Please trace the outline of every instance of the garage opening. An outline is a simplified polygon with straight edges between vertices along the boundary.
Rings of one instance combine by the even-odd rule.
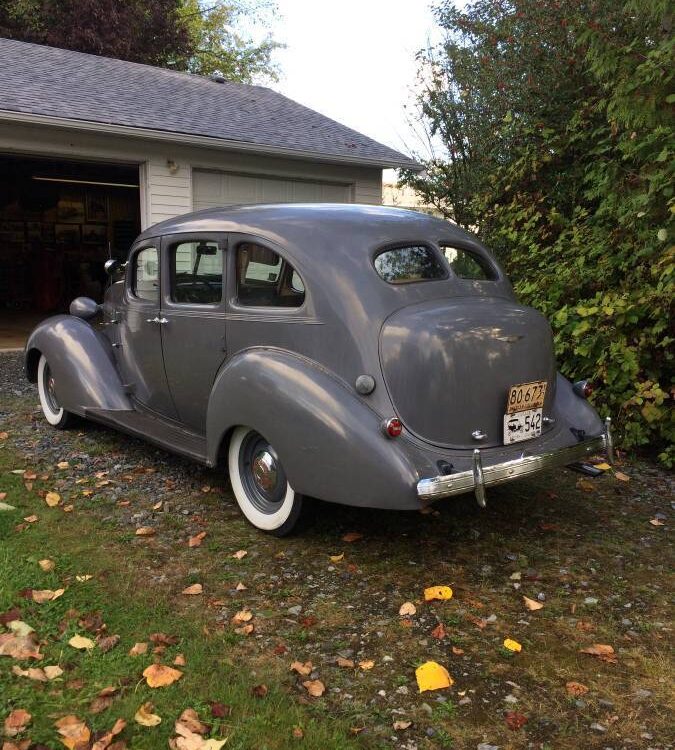
[[[101,302],[106,283],[103,263],[110,257],[124,258],[140,229],[139,167],[0,155],[0,259],[2,266],[0,277],[0,349],[21,348],[35,324],[48,315],[67,311],[70,303],[76,296],[87,296]]]

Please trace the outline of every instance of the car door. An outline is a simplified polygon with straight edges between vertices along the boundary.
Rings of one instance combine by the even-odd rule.
[[[224,308],[226,236],[217,234],[178,234],[165,237],[162,244],[163,270],[161,316],[166,322],[161,326],[164,361],[169,386],[180,420],[186,427],[203,434],[209,397],[218,370],[226,356],[225,306]]]
[[[142,242],[132,249],[126,271],[124,293],[120,309],[116,312],[120,346],[115,348],[123,378],[133,398],[142,405],[168,418],[176,418],[177,414],[167,383],[162,352],[160,305],[160,238],[153,238]]]

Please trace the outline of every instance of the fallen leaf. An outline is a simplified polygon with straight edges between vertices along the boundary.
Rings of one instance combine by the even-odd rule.
[[[394,721],[393,726],[394,730],[399,731],[405,730],[412,726],[412,721],[396,720],[398,721]]]
[[[42,659],[42,656],[39,652],[34,633],[31,633],[25,636],[19,636],[12,633],[0,634],[0,656],[7,656],[19,660],[23,660],[31,658],[38,660]]]
[[[239,635],[243,635],[248,636],[254,632],[254,623],[250,623],[234,628],[234,632]]]
[[[303,687],[307,690],[308,694],[313,697],[320,697],[324,694],[325,690],[325,685],[319,680],[310,680],[302,683]]]
[[[149,636],[150,641],[156,644],[161,644],[167,646],[171,646],[176,644],[179,640],[177,636],[169,635],[160,632],[158,633],[154,633]]]
[[[5,440],[9,437],[9,433],[5,431],[1,431],[3,432],[0,432],[0,440]]]
[[[48,492],[45,496],[45,500],[46,504],[50,507],[55,507],[59,505],[61,501],[61,498],[59,494],[55,492]]]
[[[57,468],[61,469],[61,470],[69,468],[69,462],[67,461],[61,461],[57,463]]]
[[[462,655],[464,654],[464,650],[460,648],[453,645],[451,648],[452,653],[455,655]]]
[[[630,477],[624,473],[620,471],[616,471],[615,470],[614,475],[617,479],[621,481],[626,482],[630,481]]]
[[[36,523],[39,519],[38,515],[33,514],[26,517],[25,516],[23,520],[28,523]]]
[[[337,563],[341,562],[344,558],[344,553],[340,553],[342,554],[334,555],[330,556],[329,558],[332,563]]]
[[[203,531],[189,538],[188,543],[189,548],[197,547],[201,545],[203,541],[207,534],[207,531]]]
[[[363,660],[359,662],[359,666],[362,670],[367,671],[371,670],[375,666],[375,662],[371,660]]]
[[[36,473],[32,471],[26,470],[23,474],[23,478],[26,480],[33,480],[37,479],[37,475]]]
[[[90,731],[85,722],[74,715],[68,715],[54,722],[58,732],[62,737],[61,742],[70,750],[78,750],[88,745],[91,735]]]
[[[259,698],[263,698],[267,695],[268,691],[268,687],[264,684],[260,684],[252,688],[251,692],[254,697]]]
[[[505,720],[507,725],[510,730],[516,731],[523,727],[528,721],[527,717],[521,713],[514,711],[508,711],[505,716]]]
[[[180,653],[178,654],[177,654],[173,662],[174,667],[175,666],[186,666],[186,659],[184,655],[185,654]]]
[[[181,593],[185,595],[199,595],[203,593],[203,588],[201,583],[195,583],[183,589]]]
[[[155,535],[156,531],[153,527],[140,527],[136,529],[135,534],[138,536],[150,536]]]
[[[89,650],[95,648],[95,643],[90,639],[80,635],[76,634],[68,641],[69,645],[76,649],[85,650]]]
[[[432,637],[437,638],[435,639],[441,640],[446,637],[447,634],[443,623],[441,621],[431,632]]]
[[[235,590],[238,591],[242,591],[247,590],[247,587],[241,582],[240,582],[236,585]]]
[[[650,519],[649,523],[652,525],[657,527],[666,525],[664,523],[664,522],[657,518],[652,518],[654,519]]]
[[[167,686],[180,679],[183,673],[180,671],[168,666],[159,664],[152,664],[143,671],[143,675],[146,679],[147,684],[152,688],[155,688]]]
[[[601,462],[603,463],[594,464],[595,468],[600,470],[605,471],[609,470],[611,468],[609,464],[605,462]]]
[[[415,605],[411,602],[404,602],[399,609],[399,616],[411,616],[416,614],[416,609]]]
[[[533,611],[537,611],[543,608],[544,604],[540,602],[527,597],[528,596],[523,596],[523,600],[525,605],[528,610]]]
[[[55,567],[55,562],[50,559],[43,559],[38,561],[39,567],[45,572],[51,572]]]
[[[292,734],[293,738],[297,739],[301,739],[304,738],[304,732],[302,728],[298,726],[294,726],[292,730]]]
[[[300,619],[300,623],[302,627],[309,628],[316,624],[318,620],[315,616],[309,615]]]
[[[594,644],[579,651],[582,653],[595,656],[604,661],[615,663],[617,660],[614,649],[611,645],[603,644]]]
[[[23,709],[13,709],[4,721],[4,731],[7,736],[14,737],[21,733],[26,729],[32,718],[31,714]]]
[[[481,630],[482,630],[486,627],[488,623],[486,619],[475,616],[470,614],[466,616],[468,620]]]
[[[434,587],[425,588],[424,593],[424,600],[427,602],[435,600],[448,600],[452,598],[453,592],[449,586],[432,586]]]
[[[153,713],[154,706],[150,701],[142,704],[135,714],[133,719],[142,726],[149,727],[154,727],[161,723],[162,720],[160,716]]]
[[[363,534],[358,532],[348,532],[342,537],[342,541],[349,543],[355,542],[363,538]]]
[[[571,696],[578,697],[583,695],[589,692],[589,688],[585,685],[581,683],[574,681],[568,681],[566,684],[566,689],[567,693]]]
[[[288,648],[282,643],[278,643],[273,650],[273,653],[278,656],[282,655],[288,652]]]
[[[111,730],[103,735],[92,745],[91,750],[113,750],[114,745],[111,745],[115,736],[121,732],[126,726],[126,721],[122,719],[117,719]],[[122,747],[126,747],[125,743],[122,743]],[[115,743],[119,748],[119,743]]]
[[[163,501],[158,501],[152,506],[152,510],[159,510],[161,509],[163,505]]]
[[[313,669],[313,665],[311,661],[308,661],[304,663],[297,661],[291,662],[290,669],[303,676],[307,676],[311,673]]]
[[[4,502],[0,502],[0,511],[11,511],[16,510],[16,507]],[[6,493],[1,493],[3,494],[3,498],[6,497]]]
[[[17,665],[12,666],[12,673],[18,676],[26,677],[36,681],[47,682],[48,678],[42,668],[33,668],[23,669]]]
[[[454,682],[445,667],[433,661],[427,661],[416,669],[415,675],[420,693],[450,687]]]
[[[238,551],[232,554],[232,557],[240,560],[244,558],[248,553],[246,550],[238,550]]]
[[[63,674],[63,670],[60,666],[56,665],[50,665],[43,668],[46,676],[48,680],[52,680],[58,678]]]
[[[232,710],[231,706],[227,705],[220,702],[212,701],[210,704],[211,714],[213,718],[226,718],[231,714]]]
[[[586,492],[594,492],[596,489],[595,485],[587,479],[579,478],[576,483],[577,488],[582,490]]]
[[[522,645],[518,642],[512,639],[508,638],[504,640],[503,645],[506,649],[513,652],[518,653],[522,651]]]
[[[148,644],[145,642],[138,642],[129,650],[128,654],[134,656],[146,654],[148,649]]]
[[[114,635],[107,636],[98,640],[97,644],[99,649],[104,653],[108,652],[118,644],[120,640],[120,636],[116,634]]]
[[[62,596],[66,589],[58,589],[53,591],[51,590],[32,590],[32,600],[38,603],[43,603],[47,602],[52,601]]]
[[[208,726],[201,722],[196,711],[191,708],[187,708],[182,713],[176,723],[187,729],[191,732],[200,735],[206,734],[208,730]]]
[[[346,658],[338,657],[336,662],[339,667],[346,668],[352,668],[356,665],[354,661]]]
[[[93,699],[89,705],[89,712],[93,714],[97,714],[109,709],[113,702],[112,696],[101,696],[99,695]]]
[[[75,577],[77,582],[85,582],[93,578],[93,575],[89,574],[84,574],[80,575],[76,575]]]
[[[253,613],[249,610],[243,610],[236,612],[232,619],[232,624],[240,624],[248,622],[253,618]]]

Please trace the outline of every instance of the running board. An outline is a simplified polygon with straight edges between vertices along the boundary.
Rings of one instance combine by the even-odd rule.
[[[107,410],[88,408],[83,415],[87,418],[95,421],[156,445],[169,451],[181,454],[194,460],[207,464],[206,442],[205,437],[184,429],[172,423],[139,411],[131,410]]]

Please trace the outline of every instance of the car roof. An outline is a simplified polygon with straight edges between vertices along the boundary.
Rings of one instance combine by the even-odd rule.
[[[357,248],[354,239],[358,237],[358,246],[384,245],[392,242],[432,240],[462,240],[477,244],[476,238],[451,223],[424,213],[393,207],[377,205],[316,203],[302,204],[295,203],[242,205],[211,208],[171,218],[148,228],[139,236],[139,240],[180,233],[200,233],[231,232],[252,234],[275,241],[283,245],[294,244],[296,252],[309,242],[313,253],[319,251],[319,246],[337,247],[341,245]],[[323,242],[316,242],[320,236]]]

